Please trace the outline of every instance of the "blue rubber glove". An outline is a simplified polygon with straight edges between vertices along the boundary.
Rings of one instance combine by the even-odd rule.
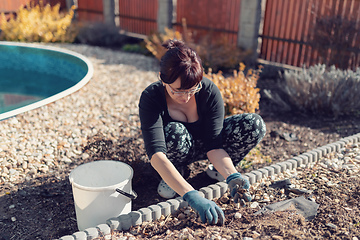
[[[215,224],[219,223],[220,225],[224,225],[225,218],[224,214],[220,207],[216,205],[216,203],[207,199],[206,199],[199,194],[197,190],[192,190],[183,195],[183,199],[196,211],[198,212],[203,223]]]
[[[239,189],[243,189],[248,190],[250,186],[250,184],[248,180],[243,178],[240,173],[234,173],[227,177],[226,182],[228,184],[230,191],[230,196],[234,198],[234,202],[237,203],[239,202],[241,198],[248,202],[249,202],[253,199],[248,191],[245,191],[240,197]]]

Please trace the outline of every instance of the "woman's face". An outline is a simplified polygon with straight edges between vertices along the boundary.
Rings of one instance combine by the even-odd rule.
[[[165,82],[165,87],[168,94],[171,98],[173,100],[177,103],[181,104],[185,104],[189,102],[190,100],[199,89],[200,91],[201,84],[194,87],[186,90],[180,89],[181,85],[181,80],[179,77],[176,81],[171,84],[166,84]]]

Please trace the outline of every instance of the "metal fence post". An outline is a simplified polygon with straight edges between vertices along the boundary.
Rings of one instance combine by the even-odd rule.
[[[66,7],[69,11],[70,9],[74,4],[74,0],[66,0]]]
[[[256,60],[258,55],[257,51],[258,43],[258,38],[259,28],[261,20],[261,0],[242,0],[241,5],[239,22],[238,43],[237,41],[238,46],[243,48],[247,50],[251,49],[253,53],[252,60]]]
[[[165,28],[172,28],[173,2],[172,0],[158,0],[158,9],[157,22],[157,26],[158,32],[164,33],[165,32]]]
[[[103,0],[103,9],[104,23],[115,26],[115,4],[114,0]]]
[[[66,8],[69,12],[70,11],[71,7],[75,5],[77,8],[77,3],[75,4],[74,0],[66,0]],[[78,14],[76,10],[75,9],[73,19],[77,19],[78,17],[77,18]]]

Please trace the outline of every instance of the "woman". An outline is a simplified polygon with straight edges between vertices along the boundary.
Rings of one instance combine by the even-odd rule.
[[[217,171],[210,171],[209,177],[218,172],[229,185],[231,195],[236,202],[240,198],[237,192],[238,188],[249,189],[249,182],[238,173],[235,167],[252,148],[256,146],[265,134],[266,129],[262,118],[255,114],[245,114],[237,115],[224,119],[224,104],[219,90],[213,82],[203,77],[203,70],[200,58],[197,53],[180,41],[176,40],[169,40],[162,45],[168,50],[160,61],[160,80],[148,86],[142,93],[139,104],[139,112],[141,123],[141,128],[145,144],[146,151],[152,165],[162,178],[157,191],[162,197],[169,198],[173,197],[178,193],[194,209],[199,213],[202,221],[210,224],[223,223],[225,219],[222,210],[213,202],[202,197],[183,177],[183,169],[189,164],[197,160],[208,158]]]

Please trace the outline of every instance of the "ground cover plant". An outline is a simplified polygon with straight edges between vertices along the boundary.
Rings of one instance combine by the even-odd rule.
[[[288,110],[293,110],[302,112],[306,114],[321,114],[321,115],[335,118],[341,115],[360,115],[360,98],[358,93],[360,89],[360,67],[356,71],[348,70],[343,70],[339,69],[334,66],[328,67],[322,63],[308,68],[304,68],[299,71],[289,70],[285,70],[279,83],[280,87],[280,92],[272,94],[271,91],[265,90],[266,96],[272,100],[276,104]]]

